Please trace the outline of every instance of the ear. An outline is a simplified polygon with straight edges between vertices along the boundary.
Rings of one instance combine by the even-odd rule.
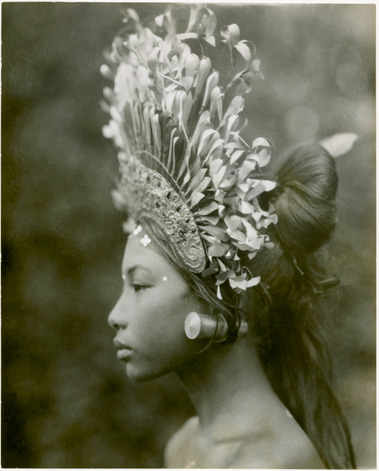
[[[340,134],[335,134],[320,141],[320,143],[335,159],[349,152],[352,148],[354,144],[358,137],[355,133],[338,133]]]

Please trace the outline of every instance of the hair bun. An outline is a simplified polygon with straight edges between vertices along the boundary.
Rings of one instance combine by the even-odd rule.
[[[338,182],[335,161],[331,155],[319,144],[304,144],[291,153],[277,174],[278,182],[278,196],[275,203],[278,220],[276,228],[277,236],[284,247],[296,253],[311,253],[321,247],[332,235],[336,222],[335,198]]]

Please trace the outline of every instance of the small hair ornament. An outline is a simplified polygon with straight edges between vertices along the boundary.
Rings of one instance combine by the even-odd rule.
[[[263,78],[253,42],[241,39],[237,24],[222,27],[216,35],[216,18],[211,9],[183,5],[169,8],[161,15],[142,24],[135,10],[125,9],[125,29],[114,39],[111,51],[106,56],[108,64],[101,67],[102,74],[113,80],[113,89],[106,87],[104,107],[110,115],[110,123],[103,127],[104,136],[113,140],[118,150],[121,177],[117,189],[113,193],[115,205],[140,225],[145,220],[153,220],[164,232],[171,246],[187,270],[204,276],[215,275],[218,297],[222,298],[220,287],[226,281],[237,292],[258,284],[261,276],[248,272],[241,260],[246,256],[251,260],[262,247],[273,247],[266,233],[266,227],[278,221],[271,204],[263,210],[258,201],[259,194],[273,190],[275,182],[265,179],[261,171],[270,161],[271,146],[268,140],[258,137],[249,144],[239,135],[243,125],[240,115],[244,107],[244,94],[250,92],[255,81]],[[129,233],[133,224],[128,222],[124,226]]]

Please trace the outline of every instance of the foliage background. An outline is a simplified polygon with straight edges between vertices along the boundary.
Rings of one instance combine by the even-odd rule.
[[[147,384],[133,384],[125,377],[123,365],[116,361],[106,317],[121,290],[119,270],[125,240],[120,227],[122,217],[113,209],[109,195],[117,168],[114,152],[99,131],[107,119],[98,106],[105,82],[99,73],[103,51],[121,25],[118,3],[9,3],[2,3],[3,98],[2,103],[2,240],[3,246],[2,353],[2,467],[162,467],[162,450],[167,439],[193,411],[176,378],[169,376]],[[338,161],[340,184],[338,202],[340,223],[330,249],[339,263],[342,282],[339,299],[330,311],[328,327],[336,361],[336,387],[351,425],[359,468],[375,466],[375,102],[375,5],[299,5],[213,6],[220,25],[239,23],[243,37],[256,41],[266,81],[258,84],[248,100],[249,135],[272,137],[279,154],[290,145],[340,132],[355,132],[361,137],[352,151]],[[133,5],[141,16],[161,13],[162,4]]]

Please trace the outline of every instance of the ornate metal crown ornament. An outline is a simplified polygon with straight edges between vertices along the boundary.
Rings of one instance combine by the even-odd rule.
[[[226,281],[238,292],[260,283],[259,274],[251,274],[240,260],[246,254],[251,260],[260,249],[272,245],[264,231],[268,225],[277,221],[271,205],[266,212],[260,207],[257,196],[274,188],[276,183],[262,178],[261,169],[269,163],[271,152],[269,142],[263,138],[255,138],[250,146],[240,135],[242,125],[240,115],[244,107],[243,95],[250,91],[255,81],[263,78],[253,43],[240,39],[240,32],[236,23],[222,28],[216,36],[216,16],[207,8],[177,6],[143,24],[134,10],[125,10],[125,29],[114,39],[112,49],[106,56],[108,64],[101,67],[102,74],[114,81],[113,89],[105,88],[103,105],[110,115],[110,121],[103,129],[104,136],[113,140],[118,150],[121,178],[113,196],[117,207],[125,211],[132,220],[140,222],[149,218],[160,226],[166,235],[171,246],[187,269],[204,277],[214,275],[218,286],[218,296],[221,297],[220,285]],[[125,226],[131,231],[130,220]]]

